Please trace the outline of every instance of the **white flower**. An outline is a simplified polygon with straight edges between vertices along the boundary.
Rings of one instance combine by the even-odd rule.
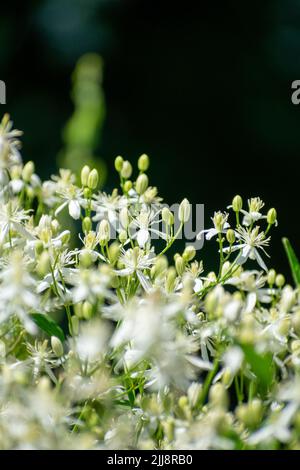
[[[135,273],[137,276],[143,288],[147,291],[151,288],[151,284],[148,277],[144,273],[144,271],[149,269],[154,264],[155,260],[155,256],[153,252],[146,253],[138,247],[134,247],[136,248],[131,248],[126,251],[121,247],[121,255],[119,259],[120,263],[126,267],[124,269],[116,270],[115,273],[119,276],[129,276]]]
[[[130,233],[132,232],[132,228],[138,230],[132,234],[131,238],[134,239],[136,238],[140,248],[144,248],[150,240],[151,234],[155,234],[156,238],[160,237],[166,240],[166,234],[155,228],[161,221],[158,217],[160,212],[161,211],[155,212],[148,209],[143,209],[138,215],[131,223],[129,227]]]
[[[83,191],[75,186],[74,185],[70,185],[60,189],[59,196],[65,201],[59,205],[55,212],[56,217],[67,205],[68,207],[69,215],[76,220],[80,218],[81,212],[81,207],[84,203],[84,199],[82,197]]]
[[[264,251],[264,246],[268,246],[270,238],[265,238],[264,232],[259,233],[259,228],[258,226],[251,230],[247,230],[239,225],[236,232],[236,236],[239,240],[241,242],[229,248],[225,248],[223,252],[228,252],[229,250],[232,252],[236,251],[241,250],[241,252],[236,259],[236,263],[241,265],[245,263],[248,259],[256,260],[259,265],[263,270],[268,271],[267,267],[259,253],[259,249],[263,251],[266,256],[270,256]]]
[[[19,235],[28,239],[34,239],[34,237],[25,229],[24,222],[28,221],[30,217],[29,214],[30,211],[26,211],[20,208],[17,201],[12,200],[4,204],[0,204],[0,245],[9,237],[11,229],[19,233]]]
[[[77,353],[79,358],[83,363],[88,362],[93,362],[101,360],[103,355],[106,352],[109,335],[109,331],[108,326],[99,320],[91,320],[91,321],[82,325],[78,336],[73,340],[75,349]]]
[[[230,215],[226,213],[222,214],[224,213],[220,212],[215,212],[214,217],[211,218],[214,224],[214,228],[209,229],[200,231],[197,236],[198,241],[199,240],[201,239],[203,234],[206,234],[205,239],[209,240],[213,237],[221,233],[225,233],[226,231],[230,226],[228,222],[227,223],[228,215]]]
[[[94,200],[92,204],[92,207],[95,212],[95,214],[92,220],[97,222],[103,219],[107,219],[114,227],[118,219],[118,215],[121,209],[128,206],[128,201],[126,197],[118,195],[117,191],[113,191],[112,195],[108,195],[104,192],[94,196]]]
[[[263,216],[260,211],[264,206],[265,205],[263,201],[258,197],[256,197],[248,200],[248,205],[249,209],[248,211],[241,209],[241,211],[244,215],[243,221],[243,225],[248,226],[249,226],[263,218],[266,219],[266,216]]]

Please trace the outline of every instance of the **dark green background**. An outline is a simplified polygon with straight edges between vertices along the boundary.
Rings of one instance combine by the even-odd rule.
[[[24,158],[35,160],[40,173],[47,178],[55,169],[55,157],[61,146],[61,129],[72,111],[72,105],[69,96],[71,72],[80,54],[91,51],[102,53],[105,63],[104,89],[107,103],[107,116],[99,153],[112,169],[114,156],[119,154],[134,160],[144,151],[151,156],[151,183],[158,185],[167,202],[178,202],[186,195],[192,202],[205,203],[207,224],[213,210],[225,208],[235,193],[240,193],[244,198],[260,195],[266,202],[267,207],[274,206],[278,209],[280,223],[271,250],[274,265],[286,271],[287,265],[280,240],[283,235],[288,236],[300,251],[299,164],[300,146],[300,108],[291,104],[291,82],[300,78],[300,0],[243,0],[198,2],[184,2],[129,0],[57,0],[25,1],[1,4],[0,33],[0,78],[7,83],[7,104],[1,111],[8,110],[14,119],[15,125],[25,131],[23,151]],[[106,186],[109,190],[117,180],[110,176]]]

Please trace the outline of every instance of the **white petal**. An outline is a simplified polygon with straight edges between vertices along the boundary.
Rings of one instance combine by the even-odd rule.
[[[69,203],[68,207],[70,216],[74,219],[77,220],[80,218],[81,210],[80,211],[80,206],[79,202],[75,200],[71,200]]]

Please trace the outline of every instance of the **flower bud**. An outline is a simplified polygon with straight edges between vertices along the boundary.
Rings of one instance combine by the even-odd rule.
[[[189,262],[193,260],[196,254],[196,250],[195,250],[194,246],[190,245],[188,245],[185,249],[182,256],[185,262]]]
[[[120,222],[123,229],[127,230],[128,227],[130,222],[130,215],[128,209],[125,207],[123,207],[120,212],[119,217]]]
[[[127,232],[125,230],[121,230],[119,234],[119,240],[122,245],[127,241],[128,237]]]
[[[166,257],[167,256],[159,256],[154,264],[151,269],[151,275],[152,279],[154,279],[164,273],[168,267],[168,261]]]
[[[145,192],[147,188],[149,183],[148,176],[144,173],[140,175],[139,175],[136,181],[136,190],[139,195],[141,195]]]
[[[124,184],[123,189],[124,187],[124,192],[127,193],[132,189],[133,185],[132,181],[131,180],[127,180]]]
[[[268,211],[267,216],[267,223],[270,225],[272,225],[276,223],[277,215],[276,209],[274,208],[272,208]]]
[[[81,183],[84,187],[88,186],[88,180],[90,173],[90,167],[88,165],[84,165],[81,171]]]
[[[300,352],[300,340],[293,340],[291,343],[291,350],[294,355],[294,353],[299,354]]]
[[[172,265],[168,270],[166,278],[166,282],[165,286],[168,293],[172,292],[174,290],[176,278],[177,277],[175,268]]]
[[[130,162],[126,160],[127,161],[124,161],[122,166],[121,173],[122,178],[123,178],[127,179],[131,177],[132,171],[132,166]]]
[[[53,351],[57,357],[59,357],[63,356],[64,352],[62,343],[59,338],[55,336],[51,336],[51,346]]]
[[[185,267],[185,263],[183,258],[179,255],[176,258],[175,263],[175,267],[178,274],[180,277],[184,273]]]
[[[35,166],[33,162],[32,161],[28,161],[23,168],[22,173],[22,177],[25,182],[29,183],[33,174],[35,170]]]
[[[269,270],[267,277],[267,281],[270,286],[273,286],[275,282],[276,278],[276,271],[274,269],[270,269],[272,270]]]
[[[93,262],[92,256],[89,250],[85,249],[83,249],[80,254],[79,257],[80,263],[82,267],[87,268],[91,266]]]
[[[212,385],[209,392],[209,401],[211,405],[216,407],[227,408],[229,402],[228,393],[225,387],[222,383],[219,382]]]
[[[242,200],[241,196],[237,195],[233,198],[232,203],[233,210],[236,212],[239,212],[242,208],[243,204],[243,200]]]
[[[285,282],[285,278],[282,274],[278,274],[276,277],[275,281],[276,285],[276,286],[280,288],[284,286]]]
[[[172,212],[166,207],[165,206],[162,210],[162,220],[167,226],[173,225],[174,221],[174,217]]]
[[[84,319],[89,320],[93,315],[93,307],[91,303],[87,301],[85,301],[82,306],[82,314]]]
[[[98,231],[99,233],[99,241],[102,246],[106,245],[110,239],[110,226],[109,222],[105,219],[104,219],[100,222]]]
[[[38,260],[36,269],[38,274],[42,277],[44,277],[50,270],[50,259],[49,254],[47,251],[43,251]]]
[[[51,229],[54,236],[57,234],[60,226],[58,221],[57,219],[53,219],[51,222]]]
[[[122,169],[123,163],[124,161],[122,157],[121,156],[117,156],[114,163],[115,167],[115,168],[119,173]]]
[[[228,230],[227,230],[226,234],[226,238],[229,244],[232,245],[235,241],[235,234],[234,230],[230,229]]]
[[[116,241],[109,246],[108,251],[108,255],[110,263],[113,264],[117,261],[119,254],[120,250],[120,246],[118,242]]]
[[[92,227],[92,222],[90,217],[85,217],[82,222],[82,229],[84,233],[87,233],[91,231]]]
[[[99,176],[98,171],[94,168],[90,173],[88,177],[88,185],[86,186],[92,190],[96,189],[99,181]]]
[[[73,307],[75,315],[79,318],[82,318],[83,317],[82,308],[82,303],[76,303],[78,304],[74,304]]]
[[[148,167],[149,169],[149,164],[150,164],[148,155],[144,154],[143,154],[139,157],[138,162],[138,169],[141,171],[147,171]]]
[[[202,384],[196,382],[192,382],[188,389],[187,394],[190,406],[192,408],[196,407],[198,403],[202,393],[203,388]]]
[[[186,199],[184,199],[181,203],[179,207],[178,214],[178,218],[181,223],[186,223],[189,219],[191,210],[189,201]]]
[[[72,315],[71,320],[72,331],[74,335],[78,335],[79,331],[79,318],[77,316],[73,316]]]

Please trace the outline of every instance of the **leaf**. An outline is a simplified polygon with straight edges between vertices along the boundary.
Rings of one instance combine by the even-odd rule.
[[[283,238],[282,240],[288,259],[291,270],[295,284],[298,286],[300,285],[300,264],[298,259],[288,239],[287,238]]]
[[[246,361],[250,365],[252,372],[257,376],[258,384],[261,388],[263,392],[266,392],[270,387],[273,381],[275,369],[274,368],[272,353],[260,354],[257,353],[252,345],[248,345],[242,344],[241,347],[244,353]]]
[[[66,339],[65,338],[63,331],[59,325],[48,315],[47,314],[33,313],[35,314],[31,314],[31,317],[38,327],[50,336],[55,336],[59,338],[62,342]]]

